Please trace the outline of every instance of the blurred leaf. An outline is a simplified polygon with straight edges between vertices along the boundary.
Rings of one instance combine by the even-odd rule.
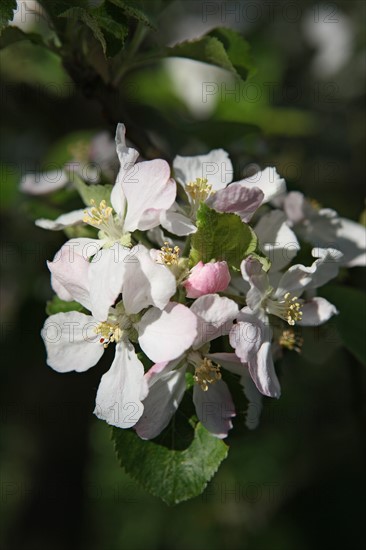
[[[108,2],[113,4],[122,10],[127,17],[132,18],[142,23],[147,26],[152,28],[156,28],[147,14],[135,6],[123,0],[108,0]]]
[[[67,312],[71,311],[86,312],[85,308],[82,305],[75,301],[68,302],[61,299],[55,294],[51,300],[47,301],[46,310],[46,314],[50,316],[51,315],[61,312]]]
[[[201,494],[223,460],[227,455],[229,449],[223,441],[211,435],[199,422],[195,429],[194,438],[189,447],[184,450],[171,450],[152,441],[144,441],[132,430],[125,430],[114,428],[112,437],[115,443],[115,448],[122,467],[138,482],[153,495],[160,498],[169,505],[173,505]]]
[[[0,49],[3,49],[17,42],[24,40],[28,40],[34,44],[38,45],[47,46],[43,39],[41,35],[36,33],[26,33],[17,27],[13,26],[8,26],[10,27],[5,28],[0,37]]]
[[[109,207],[111,205],[110,201],[110,197],[113,186],[111,185],[88,185],[75,173],[72,174],[70,174],[70,178],[80,195],[83,201],[86,206],[90,206],[92,199],[97,204],[104,200]]]
[[[101,44],[104,53],[106,54],[107,48],[106,40],[102,31],[99,23],[95,16],[85,9],[81,7],[72,7],[61,13],[59,16],[60,17],[83,22],[92,32],[97,41]]]
[[[4,163],[0,163],[0,208],[3,209],[8,208],[17,201],[19,194],[19,183],[21,176],[19,170],[9,165]]]
[[[363,292],[354,288],[334,285],[330,285],[321,289],[319,293],[336,306],[339,311],[339,315],[334,318],[335,323],[345,346],[359,361],[366,365],[366,342],[365,338],[366,330],[366,294]]]
[[[0,33],[7,26],[10,21],[12,21],[14,15],[14,11],[17,7],[16,0],[1,0],[0,7]]]
[[[66,163],[74,159],[75,157],[75,150],[83,148],[87,150],[92,139],[95,135],[95,131],[79,131],[70,133],[55,142],[49,149],[41,167],[42,171],[57,169],[62,169]]]
[[[222,28],[218,28],[196,40],[183,42],[167,49],[167,56],[172,57],[183,57],[215,65],[229,71],[244,80],[250,75],[254,73],[254,66],[249,51],[249,45],[245,39],[233,30]]]
[[[202,203],[197,213],[197,225],[198,231],[192,235],[192,247],[190,255],[190,260],[194,264],[201,260],[206,263],[213,259],[218,260],[225,260],[232,267],[238,268],[243,258],[256,250],[258,242],[255,234],[248,224],[242,222],[239,216],[235,214],[223,213],[219,213]]]

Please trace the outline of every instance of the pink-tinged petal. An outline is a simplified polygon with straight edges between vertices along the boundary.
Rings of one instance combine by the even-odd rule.
[[[147,396],[143,401],[144,411],[142,416],[135,427],[137,434],[143,439],[152,439],[158,436],[161,432],[169,423],[172,417],[178,408],[184,394],[186,388],[185,375],[185,368],[181,368],[166,373],[158,378],[151,387]]]
[[[335,306],[322,297],[315,297],[310,300],[305,302],[302,307],[302,320],[297,322],[298,325],[305,326],[317,326],[322,324],[328,321],[333,315],[337,315],[339,313]]]
[[[189,218],[180,213],[171,210],[167,210],[162,212],[160,216],[160,223],[166,230],[175,235],[180,236],[184,236],[195,233],[197,230],[197,228],[192,222]]]
[[[284,200],[283,207],[288,220],[293,224],[297,224],[300,223],[307,217],[308,203],[303,194],[295,191],[287,194]]]
[[[279,210],[274,210],[262,216],[255,228],[255,232],[258,237],[260,246],[262,250],[269,258],[271,262],[271,272],[281,270],[290,263],[299,251],[300,246],[295,234],[289,227],[284,213]]]
[[[151,308],[146,312],[137,326],[139,337],[139,342],[142,349],[151,360],[158,363],[166,361],[170,361],[177,358],[192,345],[197,333],[197,318],[191,310],[182,304],[171,303],[162,311],[156,308]]]
[[[102,249],[93,259],[90,264],[89,273],[89,277],[91,308],[92,313],[94,317],[101,321],[107,320],[109,309],[113,305],[121,292],[127,265],[125,261],[130,253],[130,249],[123,247],[116,242],[111,248]]]
[[[126,256],[125,261],[126,272],[124,277],[122,290],[124,306],[128,313],[137,313],[150,305],[156,306],[157,308],[162,309],[168,304],[170,297],[174,295],[176,291],[176,279],[167,266],[156,262],[151,257],[148,249],[141,245],[137,245],[131,249],[130,253]]]
[[[219,190],[206,201],[209,206],[219,212],[236,213],[245,222],[249,221],[254,213],[262,203],[264,196],[263,192],[258,187],[248,188],[243,186],[239,183],[234,183],[223,189]]]
[[[117,126],[115,138],[117,155],[120,163],[120,169],[114,186],[111,193],[111,203],[115,211],[119,216],[123,216],[125,212],[126,200],[122,187],[122,183],[127,174],[133,167],[137,160],[139,153],[133,148],[127,147],[125,137],[126,129],[124,124],[120,123]]]
[[[281,393],[280,386],[275,370],[272,356],[271,345],[269,341],[267,341],[261,346],[257,354],[253,356],[248,364],[248,368],[251,376],[257,388],[261,393],[270,397],[279,398]]]
[[[89,282],[89,272],[90,264],[85,258],[77,253],[66,243],[56,255],[52,262],[46,262],[51,273],[51,282],[55,292],[62,290],[61,295],[69,297],[78,302],[91,311],[90,289]]]
[[[128,170],[124,176],[122,183],[122,187],[127,201],[127,212],[124,223],[124,229],[131,232],[137,229],[143,230],[147,230],[159,225],[161,212],[169,209],[174,202],[176,195],[176,184],[174,180],[170,178],[170,169],[169,165],[166,161],[159,159],[146,161],[135,164],[132,169]],[[151,215],[155,209],[155,216]]]
[[[196,315],[197,319],[197,335],[193,344],[193,349],[198,349],[204,344],[218,337],[229,333],[234,320],[238,314],[238,308],[237,304],[228,298],[218,296],[216,293],[199,297],[192,305],[190,311]]]
[[[204,295],[226,290],[230,282],[231,278],[227,264],[225,261],[209,263],[205,264],[201,261],[191,269],[189,277],[183,284],[187,292],[187,298],[197,298]]]
[[[208,386],[207,391],[203,391],[200,386],[196,384],[193,389],[193,400],[198,418],[206,429],[216,437],[222,439],[227,437],[229,431],[232,427],[232,423],[231,419],[236,416],[234,404],[229,390],[226,384],[223,380],[219,380]]]
[[[35,221],[35,225],[44,229],[49,230],[55,231],[62,230],[68,227],[83,223],[84,210],[76,210],[60,216],[54,220],[51,220],[42,218]]]
[[[285,180],[281,178],[274,167],[268,167],[261,171],[260,171],[253,175],[238,182],[243,186],[251,188],[256,187],[262,190],[264,194],[263,203],[268,202],[277,197],[286,191],[286,185]]]
[[[258,426],[262,408],[262,395],[258,390],[251,377],[248,370],[247,365],[242,364],[239,359],[235,354],[225,353],[216,353],[212,354],[208,354],[207,357],[227,370],[232,373],[241,376],[239,381],[244,390],[244,394],[248,401],[248,406],[245,415],[245,424],[250,429],[254,429]]]
[[[227,152],[222,149],[216,149],[205,155],[192,156],[190,157],[176,156],[173,162],[174,173],[177,179],[184,186],[188,183],[195,182],[197,178],[207,179],[213,190],[216,191],[223,188],[232,181],[233,173],[233,168]]]
[[[65,313],[58,313],[49,317],[46,321],[42,330],[41,335],[44,341],[47,352],[47,364],[57,371],[62,373],[71,371],[82,372],[86,371],[97,363],[103,354],[104,350],[103,345],[99,342],[99,338],[95,331],[98,322],[92,317],[79,312],[72,311]]]
[[[141,389],[143,385],[144,369],[142,363],[138,358],[132,344],[128,340],[119,342],[116,346],[115,358],[109,370],[103,375],[97,391],[94,414],[99,418],[114,426],[121,428],[129,428],[135,425],[143,413],[143,405],[140,399],[141,395]]]
[[[68,176],[64,170],[56,170],[47,172],[35,174],[29,173],[22,177],[20,184],[20,191],[33,195],[40,195],[49,193],[65,187],[69,180]]]

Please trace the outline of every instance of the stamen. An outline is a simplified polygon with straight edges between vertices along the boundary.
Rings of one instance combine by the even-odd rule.
[[[212,185],[208,184],[208,180],[205,178],[196,178],[196,182],[189,182],[186,186],[186,191],[191,198],[192,198],[195,203],[203,202],[211,195],[215,193],[212,190]]]
[[[212,363],[212,361],[204,357],[201,365],[195,368],[195,373],[193,377],[194,381],[201,386],[202,391],[208,391],[208,385],[214,383],[221,378],[220,366]]]
[[[268,313],[275,315],[281,318],[287,322],[291,326],[295,325],[295,321],[300,321],[302,318],[302,310],[301,312],[302,305],[297,296],[291,297],[291,293],[287,292],[284,296],[284,299],[280,301],[267,298],[265,306]]]
[[[107,322],[102,322],[98,324],[98,325],[95,329],[95,333],[101,335],[100,342],[104,348],[108,347],[109,343],[118,342],[122,339],[123,332],[119,324],[111,322],[105,321]]]
[[[279,345],[292,351],[296,351],[297,353],[301,353],[301,348],[303,344],[303,338],[295,333],[292,329],[288,330],[284,330],[279,339]]]
[[[178,263],[179,258],[180,250],[178,246],[172,247],[170,247],[168,241],[167,243],[167,240],[161,248],[160,258],[161,262],[168,266],[175,265],[179,264]]]
[[[83,219],[84,223],[86,223],[95,227],[100,228],[104,224],[108,222],[112,214],[113,210],[111,207],[108,207],[105,200],[102,200],[98,207],[96,204],[94,199],[92,199],[91,204],[92,208],[89,210],[85,210]]]

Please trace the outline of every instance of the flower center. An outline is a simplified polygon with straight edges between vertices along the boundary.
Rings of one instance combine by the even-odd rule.
[[[198,203],[203,202],[212,194],[214,194],[214,191],[212,191],[212,186],[208,182],[207,178],[196,178],[196,182],[189,182],[186,186],[186,190],[187,194],[191,197],[194,203]]]
[[[131,246],[130,233],[124,233],[122,224],[113,216],[113,208],[107,205],[106,201],[102,200],[98,206],[93,198],[91,201],[91,209],[84,212],[83,222],[95,227],[100,230],[99,238],[103,239],[105,238],[110,241],[110,245],[117,241],[123,245],[128,247]]]
[[[296,351],[297,353],[301,353],[301,348],[303,344],[303,338],[298,335],[292,330],[284,330],[281,335],[279,339],[279,345],[292,351]]]
[[[118,342],[122,339],[123,331],[119,323],[115,322],[110,322],[106,321],[98,324],[98,325],[95,329],[95,333],[101,335],[99,342],[104,346],[102,347],[107,348],[109,343]]]
[[[301,312],[302,305],[296,296],[292,297],[290,293],[288,292],[284,295],[282,300],[273,300],[269,298],[266,299],[266,309],[268,313],[275,315],[281,318],[287,322],[291,326],[295,325],[295,322],[302,319],[302,310]]]
[[[93,198],[91,201],[92,208],[89,210],[85,210],[84,215],[83,222],[93,226],[99,228],[104,225],[107,225],[112,215],[113,209],[110,207],[108,207],[105,200],[102,200],[98,207],[95,201]]]
[[[175,265],[179,264],[178,263],[179,258],[180,250],[178,246],[172,247],[170,247],[168,242],[164,242],[164,246],[161,247],[160,258],[161,262],[168,266]]]
[[[193,377],[194,381],[201,386],[202,391],[208,391],[208,385],[212,384],[221,379],[220,366],[212,363],[212,361],[204,357],[200,365],[195,367],[195,373]]]

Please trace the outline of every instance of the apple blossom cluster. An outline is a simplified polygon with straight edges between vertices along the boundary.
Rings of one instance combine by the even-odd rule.
[[[338,313],[334,305],[317,295],[317,289],[336,277],[341,266],[365,265],[365,235],[362,226],[340,217],[334,211],[317,207],[298,192],[287,192],[285,182],[271,166],[249,178],[233,182],[233,167],[226,151],[218,149],[204,155],[174,158],[172,169],[165,160],[140,160],[138,151],[126,144],[124,124],[119,124],[116,133],[116,146],[119,168],[113,187],[98,185],[79,172],[71,176],[66,165],[61,185],[82,179],[91,200],[84,208],[64,214],[55,220],[39,219],[35,224],[50,231],[73,228],[75,236],[67,241],[48,264],[52,289],[65,308],[47,318],[42,331],[49,366],[60,373],[72,371],[83,372],[96,365],[107,348],[114,347],[114,358],[108,371],[102,377],[96,394],[95,415],[118,428],[134,428],[142,439],[153,439],[161,433],[177,410],[186,391],[192,395],[197,417],[211,434],[224,439],[232,427],[235,405],[225,378],[228,372],[235,374],[249,404],[245,423],[252,429],[257,424],[263,395],[278,398],[281,390],[273,361],[283,353],[302,351],[301,327],[321,325]],[[295,262],[301,241],[313,244],[312,259],[307,266]],[[25,176],[23,189],[34,194],[48,190],[43,176],[40,192],[35,177]],[[244,247],[239,232],[231,230],[231,222],[238,229],[244,228],[250,238]],[[108,153],[101,157],[114,161],[107,141]],[[237,241],[236,256],[232,254],[231,243]]]

